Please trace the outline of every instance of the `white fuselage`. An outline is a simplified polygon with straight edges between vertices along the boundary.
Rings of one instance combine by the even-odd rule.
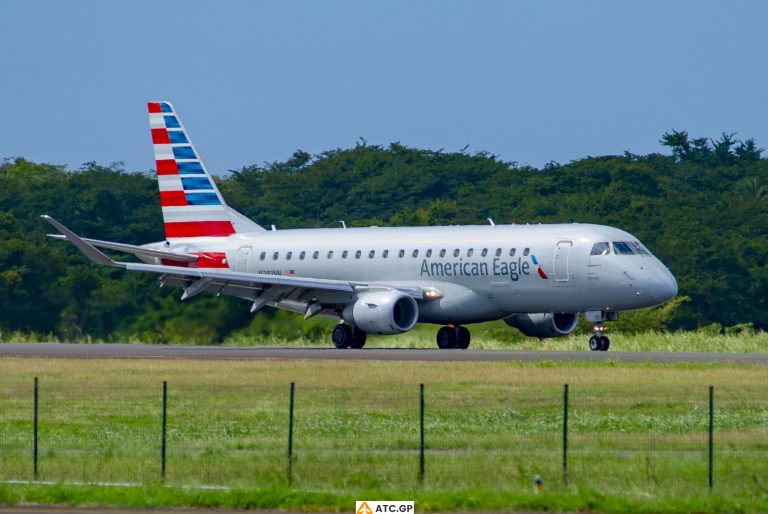
[[[554,224],[550,225],[508,225],[387,228],[383,227],[285,230],[237,234],[224,238],[175,239],[155,246],[182,252],[225,252],[227,265],[232,271],[340,280],[436,290],[440,294],[436,300],[420,302],[418,321],[436,323],[469,323],[504,318],[513,313],[607,311],[630,310],[664,303],[677,294],[677,283],[668,269],[650,253],[618,254],[612,244],[639,241],[628,233],[611,227],[589,224]],[[610,248],[606,254],[591,255],[595,243],[608,242]]]

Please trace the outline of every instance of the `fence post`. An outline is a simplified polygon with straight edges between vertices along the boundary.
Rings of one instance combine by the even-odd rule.
[[[708,485],[710,492],[713,488],[713,447],[714,439],[713,441],[714,423],[714,388],[711,384],[709,387],[709,434],[708,457]]]
[[[38,415],[39,403],[39,382],[38,377],[34,377],[34,400],[33,429],[33,477],[35,481],[38,479],[38,421],[39,413]]]
[[[287,475],[288,484],[292,485],[292,470],[293,438],[294,416],[295,383],[293,381],[290,386],[289,422],[288,441],[288,452]]]
[[[419,481],[423,482],[425,474],[425,440],[424,417],[425,412],[424,393],[424,386],[423,382],[420,386],[420,456],[419,477]]]
[[[161,477],[164,481],[166,477],[166,444],[167,422],[167,381],[163,381],[162,406],[162,421],[161,444]]]
[[[564,384],[563,410],[563,445],[562,468],[562,475],[563,483],[566,484],[568,480],[567,465],[568,437],[568,422],[569,400],[569,388],[568,384]]]

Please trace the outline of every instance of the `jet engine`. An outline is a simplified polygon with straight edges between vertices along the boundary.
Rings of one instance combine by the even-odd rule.
[[[569,334],[575,329],[578,323],[578,313],[519,313],[503,320],[509,325],[518,329],[527,336],[532,337],[546,338],[561,337]]]
[[[355,303],[346,307],[343,314],[345,320],[367,333],[386,334],[396,334],[405,332],[413,328],[418,319],[418,306],[414,298],[402,292],[389,290],[367,293],[360,295]]]

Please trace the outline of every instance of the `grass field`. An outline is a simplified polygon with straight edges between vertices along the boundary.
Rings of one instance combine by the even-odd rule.
[[[657,351],[738,353],[768,353],[768,332],[719,335],[714,329],[691,332],[650,332],[638,334],[615,331],[610,328],[606,334],[611,338],[611,351],[651,352]],[[472,337],[471,349],[565,350],[576,351],[588,351],[588,333],[579,333],[561,338],[543,340],[521,336],[502,322],[492,322],[470,326]],[[323,328],[322,337],[287,336],[278,334],[268,335],[242,334],[227,340],[222,344],[230,346],[332,346],[330,335],[333,323]],[[436,348],[435,335],[438,327],[430,325],[418,325],[413,331],[395,336],[369,336],[365,348]],[[64,342],[51,335],[14,333],[0,334],[0,342],[25,343],[48,342]],[[139,338],[126,337],[115,341],[104,341],[88,338],[68,342],[88,344],[104,342],[116,342],[140,344],[148,344]],[[184,340],[182,344],[195,344]]]
[[[55,486],[0,486],[0,500],[148,505],[206,505],[346,509],[356,497],[416,499],[419,510],[524,508],[558,510],[721,512],[768,510],[768,410],[766,403],[768,368],[754,366],[521,363],[447,363],[5,359],[0,360],[0,480],[32,479],[32,377],[40,376],[40,480],[63,483]],[[161,381],[169,382],[167,483],[160,487]],[[714,490],[707,492],[708,385],[715,386]],[[286,482],[289,383],[296,382],[293,482]],[[568,382],[570,395],[568,484],[562,483],[563,386]],[[426,475],[419,483],[419,386],[425,383]],[[74,487],[64,482],[124,482],[145,484],[142,488]],[[234,490],[180,490],[180,486],[220,485]],[[531,492],[536,474],[544,479],[544,494],[536,496]]]

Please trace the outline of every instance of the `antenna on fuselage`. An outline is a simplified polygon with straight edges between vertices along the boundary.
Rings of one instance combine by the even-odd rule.
[[[339,222],[341,225],[343,229],[346,229],[347,228],[345,222],[346,221],[340,220]]]
[[[496,225],[494,221],[493,222],[492,218],[487,218],[487,221],[491,224],[489,225],[494,226]]]
[[[271,230],[274,232],[277,231],[276,227],[273,223],[271,226]]]

